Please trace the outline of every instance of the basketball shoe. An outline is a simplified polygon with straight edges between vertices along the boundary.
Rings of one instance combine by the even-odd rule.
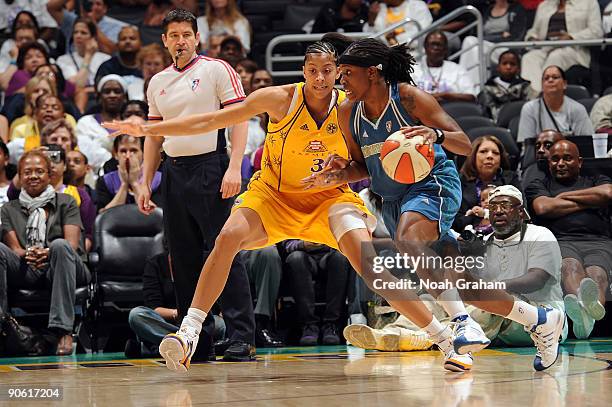
[[[374,349],[382,351],[402,351],[427,350],[432,344],[425,332],[399,328],[389,329],[374,329],[364,324],[353,324],[344,328],[343,333],[344,337],[354,346],[364,349]]]
[[[185,372],[190,368],[190,361],[196,349],[199,338],[199,334],[193,327],[185,326],[180,329],[177,333],[173,333],[166,335],[160,344],[159,351],[166,363],[166,367],[172,371]]]
[[[455,318],[450,322],[454,327],[455,332],[454,347],[455,352],[462,355],[472,352],[477,352],[487,347],[491,342],[487,337],[479,324],[466,314]]]
[[[537,350],[533,365],[535,370],[540,371],[547,369],[555,363],[558,357],[559,351],[559,343],[562,333],[565,319],[564,315],[561,311],[551,308],[540,307],[538,310],[538,323],[531,328],[525,327],[525,331],[529,332]]]
[[[463,372],[471,370],[473,363],[473,359],[470,353],[463,355],[456,353],[454,349],[454,340],[451,328],[447,327],[436,335],[430,337],[430,339],[440,350],[444,355],[445,360],[444,365],[444,369],[454,372]]]

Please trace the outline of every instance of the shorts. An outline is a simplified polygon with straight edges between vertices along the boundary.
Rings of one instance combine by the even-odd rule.
[[[598,266],[604,269],[608,276],[608,282],[612,285],[612,242],[600,240],[596,241],[591,240],[587,241],[558,241],[560,247],[562,258],[572,258],[577,260],[582,264],[584,268],[591,266]]]
[[[382,213],[383,219],[393,239],[401,214],[408,212],[417,212],[430,219],[438,222],[439,234],[440,239],[448,235],[461,204],[462,196],[461,182],[455,173],[446,175],[432,175],[427,181],[414,184],[402,199],[391,201],[383,200]]]
[[[260,246],[248,248],[250,250],[268,246],[289,239],[299,239],[315,243],[323,244],[335,249],[339,249],[337,240],[331,230],[329,222],[330,210],[332,215],[339,206],[345,212],[347,206],[353,206],[363,220],[362,225],[366,226],[371,234],[376,225],[376,220],[366,207],[359,195],[353,192],[347,185],[324,191],[297,193],[282,193],[271,187],[255,175],[250,182],[247,190],[236,199],[232,211],[241,208],[248,208],[256,212],[261,220],[268,237],[267,242]]]

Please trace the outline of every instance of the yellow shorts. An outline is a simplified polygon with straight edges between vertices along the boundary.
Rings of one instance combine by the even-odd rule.
[[[233,211],[239,208],[248,208],[254,211],[259,215],[268,237],[268,241],[263,246],[248,248],[253,249],[268,246],[287,239],[299,239],[310,242],[324,244],[338,250],[338,244],[330,228],[329,219],[329,212],[331,207],[338,204],[347,205],[354,205],[364,220],[369,229],[375,227],[375,218],[368,210],[360,197],[347,186],[338,187],[332,190],[298,193],[281,193],[271,187],[257,177],[253,177],[246,191],[237,198],[232,210]]]

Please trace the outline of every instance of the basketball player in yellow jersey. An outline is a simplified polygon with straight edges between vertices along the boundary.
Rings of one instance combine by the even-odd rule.
[[[374,285],[375,280],[394,283],[398,280],[386,271],[375,274],[371,263],[376,254],[371,243],[371,232],[376,222],[358,196],[345,185],[331,187],[322,183],[305,192],[301,180],[323,170],[326,156],[333,153],[349,158],[348,148],[338,126],[337,107],[344,94],[333,88],[338,75],[336,63],[337,54],[335,48],[323,40],[312,45],[307,49],[304,64],[305,83],[264,88],[252,93],[243,102],[219,111],[168,120],[149,125],[141,125],[131,121],[104,124],[118,134],[125,133],[137,136],[153,136],[201,134],[247,120],[260,113],[267,112],[270,118],[262,162],[262,170],[253,176],[247,191],[238,197],[232,213],[220,233],[202,271],[191,306],[178,332],[166,336],[160,345],[160,352],[170,370],[185,371],[189,366],[191,356],[195,350],[202,322],[224,287],[233,257],[240,251],[267,246],[282,240],[294,238],[323,244],[339,249],[372,290],[383,296],[397,310],[427,332],[445,355],[445,368],[454,371],[462,371],[471,369],[471,357],[458,355],[454,353],[452,331],[439,323],[414,292],[407,290],[377,289]]]

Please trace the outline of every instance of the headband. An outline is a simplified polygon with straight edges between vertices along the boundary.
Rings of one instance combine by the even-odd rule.
[[[368,67],[373,66],[382,71],[383,67],[378,58],[349,55],[343,54],[338,58],[338,64],[344,64],[357,66],[362,67]]]

